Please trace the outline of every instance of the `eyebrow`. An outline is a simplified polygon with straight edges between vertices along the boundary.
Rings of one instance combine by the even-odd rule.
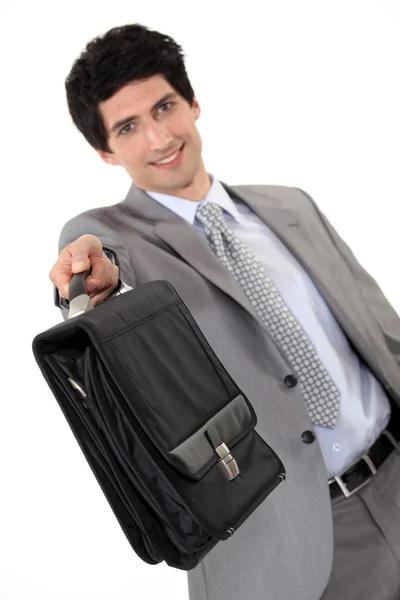
[[[135,115],[131,115],[119,120],[114,123],[110,129],[110,134],[121,128],[132,121],[138,119],[139,117]],[[162,105],[168,101],[176,97],[178,93],[174,92],[170,92],[166,94],[151,107],[151,112],[153,112]]]

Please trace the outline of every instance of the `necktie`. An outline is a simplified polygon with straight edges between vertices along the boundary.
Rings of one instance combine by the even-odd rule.
[[[263,267],[250,249],[236,237],[227,224],[220,206],[211,202],[200,205],[195,215],[203,225],[205,233],[212,249],[216,255],[242,288],[273,338],[287,357],[295,370],[311,421],[316,425],[334,427],[336,423],[340,401],[340,393],[319,358],[314,347],[301,326],[290,311]]]

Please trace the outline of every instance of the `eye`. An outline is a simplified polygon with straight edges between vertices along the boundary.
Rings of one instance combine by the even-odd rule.
[[[131,122],[126,125],[120,130],[120,134],[124,135],[133,130],[128,128],[132,127],[135,125]]]
[[[173,103],[172,102],[168,102],[160,106],[158,110],[161,112],[165,112],[169,110],[172,106]],[[167,110],[164,110],[165,109]]]

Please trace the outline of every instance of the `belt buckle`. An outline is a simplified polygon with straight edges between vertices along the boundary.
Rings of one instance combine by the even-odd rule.
[[[345,470],[347,471],[361,460],[364,460],[370,469],[372,474],[362,483],[358,486],[352,490],[349,490],[346,485],[341,476],[335,476],[334,478],[340,487],[345,497],[348,498],[350,497],[366,485],[372,478],[376,474],[377,470],[373,462],[368,454],[364,454],[361,458],[356,461]]]
[[[367,464],[371,471],[371,476],[366,479],[363,483],[358,486],[353,490],[349,491],[347,487],[341,476],[336,476],[327,483],[331,484],[335,479],[338,484],[346,498],[351,497],[355,493],[365,486],[372,478],[376,473],[377,469],[368,454],[364,454],[361,458],[358,459],[349,466],[346,470],[347,471],[351,468],[361,460],[364,460]],[[391,442],[395,450],[400,454],[400,444],[389,431],[386,429],[382,431],[382,435],[385,435],[387,439]]]

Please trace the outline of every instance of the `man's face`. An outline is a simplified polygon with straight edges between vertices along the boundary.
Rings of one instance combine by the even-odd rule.
[[[112,154],[98,150],[100,155],[107,163],[124,167],[136,185],[145,190],[167,193],[179,193],[189,186],[193,185],[205,175],[204,167],[201,156],[202,146],[201,139],[195,123],[200,114],[200,108],[195,98],[192,106],[170,86],[163,76],[156,75],[148,79],[134,82],[123,87],[113,96],[98,106],[108,135],[108,141]],[[158,162],[164,158],[164,165]]]

